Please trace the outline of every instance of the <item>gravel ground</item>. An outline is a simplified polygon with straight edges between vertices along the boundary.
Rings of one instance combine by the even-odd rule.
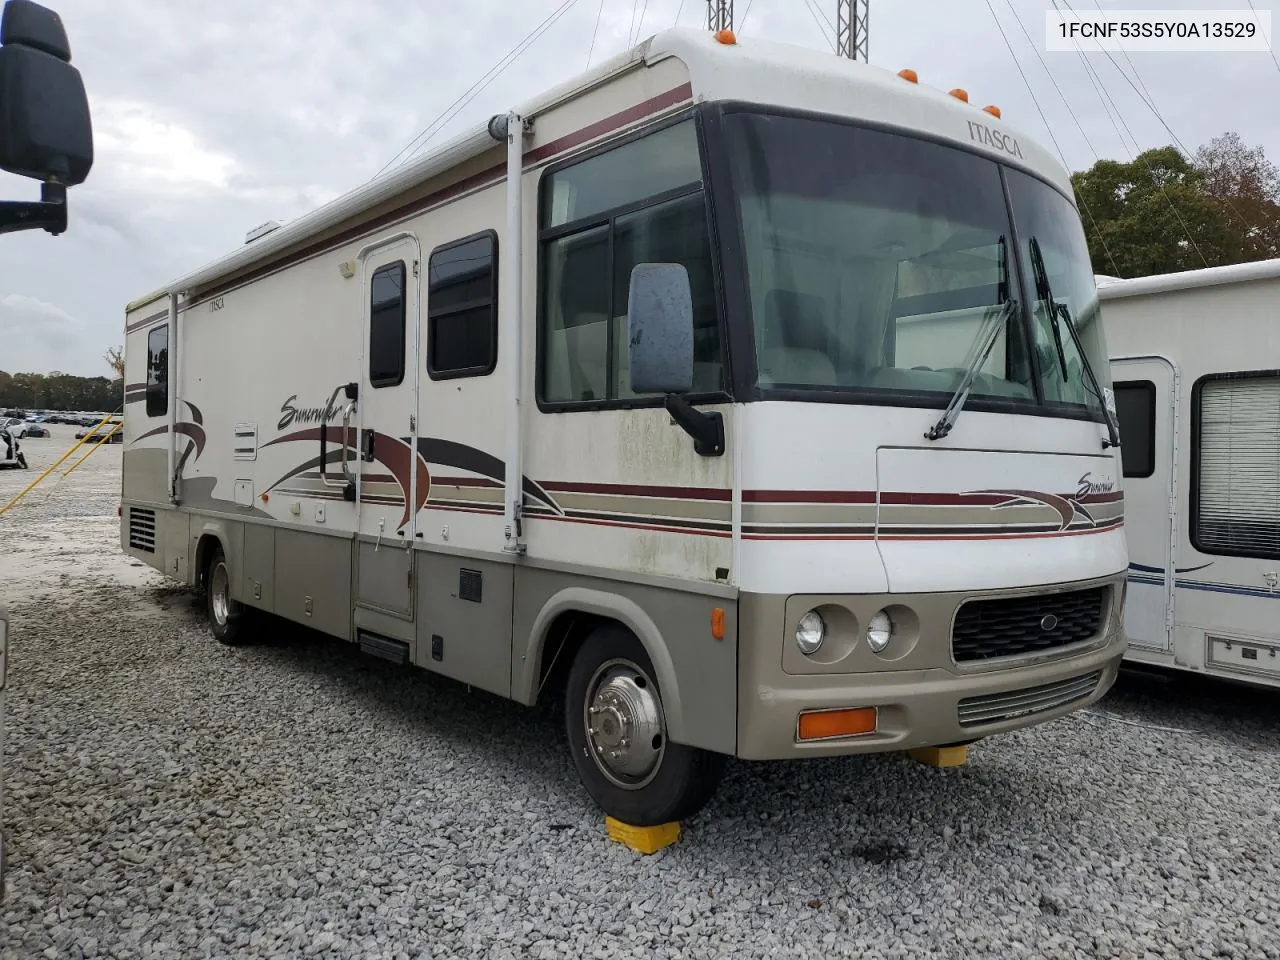
[[[98,451],[49,498],[0,519],[0,583],[14,619],[5,762],[9,889],[0,911],[0,956],[7,958],[561,956],[1125,957],[1280,957],[1280,865],[1274,839],[1280,830],[1280,764],[1275,696],[1211,683],[1125,678],[1098,710],[976,745],[966,769],[938,771],[892,756],[785,764],[732,764],[718,796],[674,847],[646,859],[610,843],[565,754],[559,720],[422,673],[362,657],[347,646],[281,624],[254,647],[223,650],[209,639],[191,597],[120,555],[116,543],[119,447]],[[23,444],[35,469],[66,447],[65,437]],[[34,474],[0,473],[0,502]]]

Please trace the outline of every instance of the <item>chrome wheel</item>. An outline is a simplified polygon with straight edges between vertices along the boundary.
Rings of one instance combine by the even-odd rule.
[[[650,782],[659,770],[666,746],[665,721],[656,686],[646,672],[629,660],[615,659],[604,663],[596,670],[587,686],[583,717],[588,752],[606,778],[616,785],[631,790],[640,789]]]
[[[219,560],[213,565],[209,576],[208,589],[210,593],[211,611],[216,626],[225,627],[228,623],[230,615],[229,578],[225,561]]]

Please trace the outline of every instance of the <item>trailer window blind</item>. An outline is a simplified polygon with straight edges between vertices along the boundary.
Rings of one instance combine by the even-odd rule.
[[[1199,392],[1196,461],[1197,497],[1192,539],[1196,548],[1206,553],[1280,559],[1280,374],[1214,377],[1203,382]]]
[[[498,282],[496,233],[490,232],[437,248],[428,260],[428,337],[427,360],[429,375],[434,379],[489,375],[495,369],[497,358],[497,308]]]
[[[1127,478],[1149,478],[1154,474],[1156,411],[1156,389],[1154,383],[1144,380],[1138,381],[1115,382],[1113,386],[1120,431],[1123,476]]]
[[[148,333],[147,366],[147,374],[145,396],[145,408],[148,417],[157,417],[166,415],[168,410],[168,324],[152,328]]]
[[[378,388],[398,385],[403,381],[405,364],[406,268],[403,260],[377,268],[372,277],[371,288],[369,351],[369,377],[371,386]]]

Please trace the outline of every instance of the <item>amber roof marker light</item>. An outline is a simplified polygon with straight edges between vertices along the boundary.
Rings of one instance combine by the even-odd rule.
[[[904,68],[898,72],[897,76],[911,83],[918,83],[918,76],[915,70],[908,68]]]
[[[717,42],[724,45],[736,45],[736,34],[731,30],[723,29],[715,32],[714,37]]]

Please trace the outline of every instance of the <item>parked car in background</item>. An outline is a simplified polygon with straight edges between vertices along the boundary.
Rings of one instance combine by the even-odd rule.
[[[93,420],[81,421],[86,425],[75,433],[75,439],[83,439],[92,435],[90,442],[122,443],[123,437],[123,430],[114,430],[120,421],[117,417],[105,422],[99,429],[95,430],[100,420]]]
[[[49,438],[51,435],[49,430],[43,423],[37,422],[29,422],[25,424],[24,431],[22,435],[23,438]]]

